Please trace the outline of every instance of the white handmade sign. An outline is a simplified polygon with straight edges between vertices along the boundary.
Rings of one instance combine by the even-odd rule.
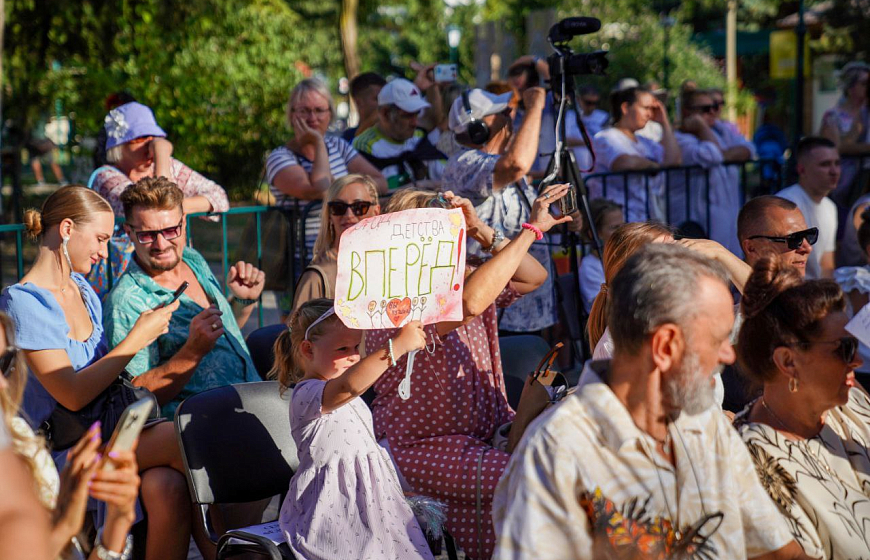
[[[862,343],[866,346],[870,346],[870,305],[865,305],[859,312],[855,314],[851,320],[847,324],[845,329],[854,336]]]
[[[465,221],[460,209],[431,209],[427,208],[396,212],[363,220],[341,234],[335,293],[335,311],[346,326],[358,329],[398,328],[413,320],[419,320],[426,324],[462,320],[462,295],[465,267]]]

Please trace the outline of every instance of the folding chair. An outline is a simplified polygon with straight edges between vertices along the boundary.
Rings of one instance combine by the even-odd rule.
[[[259,375],[264,380],[268,380],[267,375],[274,363],[274,354],[273,347],[276,340],[281,333],[288,328],[282,323],[266,326],[256,329],[248,335],[246,342],[252,359]]]
[[[209,527],[207,509],[210,504],[251,502],[285,494],[298,463],[296,446],[291,436],[289,407],[292,389],[280,395],[278,382],[273,381],[232,385],[209,390],[188,398],[177,408],[175,426],[184,461],[187,478],[193,501],[199,506],[205,528]],[[245,552],[251,552],[277,560],[294,558],[286,543],[277,545],[267,538],[248,531],[264,524],[215,535],[209,530],[209,537],[217,546],[217,559],[221,560]]]

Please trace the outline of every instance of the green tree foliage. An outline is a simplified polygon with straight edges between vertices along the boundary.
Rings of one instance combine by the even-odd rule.
[[[571,44],[577,53],[598,49],[608,50],[610,63],[606,77],[583,77],[583,83],[594,83],[607,92],[621,77],[634,77],[642,83],[651,80],[661,82],[664,54],[664,33],[659,13],[673,6],[674,2],[650,2],[642,0],[568,0],[558,3],[546,0],[536,0],[535,8],[556,7],[558,18],[573,16],[594,16],[602,21],[602,31],[578,38]],[[669,85],[673,88],[688,79],[696,80],[702,87],[722,86],[724,80],[713,59],[701,48],[690,42],[692,28],[678,21],[670,31],[669,51],[670,69]],[[524,13],[525,0],[490,0],[486,5],[486,17],[498,20],[504,19],[521,24],[512,14]]]
[[[7,24],[4,50],[4,115],[13,119],[20,130],[27,129],[41,112],[52,112],[57,99],[68,112],[74,112],[79,132],[92,136],[102,125],[105,110],[103,101],[109,93],[125,89],[154,109],[158,122],[171,136],[177,157],[231,189],[250,192],[260,172],[264,154],[288,138],[284,109],[290,88],[311,68],[333,70],[331,77],[342,75],[337,33],[311,32],[312,25],[282,0],[189,0],[183,3],[160,0],[85,0],[77,2],[53,2],[46,0],[7,0]]]

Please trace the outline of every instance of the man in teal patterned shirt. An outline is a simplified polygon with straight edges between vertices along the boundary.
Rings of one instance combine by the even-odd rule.
[[[135,378],[134,383],[153,391],[162,407],[162,414],[171,419],[178,404],[188,396],[219,386],[260,380],[240,331],[250,316],[264,285],[264,272],[240,261],[230,268],[226,283],[232,294],[231,302],[224,297],[220,285],[197,250],[187,247],[183,206],[184,196],[175,184],[163,177],[143,179],[127,188],[121,197],[127,220],[124,226],[135,247],[134,258],[107,298],[103,306],[105,330],[110,347],[117,345],[125,338],[142,312],[170,302],[176,289],[184,282],[189,283],[166,333],[140,352],[129,362],[127,369]]]

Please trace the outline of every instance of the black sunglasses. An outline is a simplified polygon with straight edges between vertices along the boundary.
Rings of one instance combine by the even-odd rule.
[[[828,341],[801,341],[796,344],[800,346],[807,347],[816,344],[838,344],[834,352],[844,363],[848,364],[854,361],[859,347],[859,342],[857,338],[852,336],[847,336],[836,340]]]
[[[805,240],[811,245],[813,245],[817,242],[819,234],[819,229],[815,227],[793,233],[783,237],[773,236],[757,235],[749,237],[748,239],[757,239],[761,238],[780,243],[786,243],[789,249],[794,250],[800,248]]]
[[[0,354],[0,369],[4,378],[10,378],[15,369],[16,358],[20,349],[15,346],[8,346],[2,354]]]
[[[349,207],[355,216],[360,217],[366,214],[374,203],[371,202],[358,200],[350,204],[342,201],[332,201],[328,203],[328,207],[332,216],[342,216],[346,214]]]
[[[708,105],[696,105],[691,107],[692,110],[695,111],[707,114],[714,112],[718,108],[718,104],[710,104]]]
[[[181,235],[184,218],[182,221],[178,225],[171,227],[158,230],[144,230],[140,231],[133,229],[132,225],[129,226],[131,230],[135,233],[137,240],[141,243],[146,244],[153,243],[157,238],[158,234],[162,235],[166,241],[177,238]]]

